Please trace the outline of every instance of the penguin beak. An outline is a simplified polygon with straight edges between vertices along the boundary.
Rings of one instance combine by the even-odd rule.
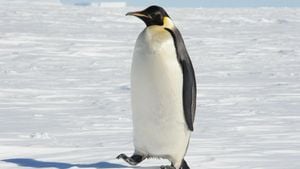
[[[149,18],[149,16],[144,14],[143,11],[138,11],[134,12],[129,12],[125,15],[128,16],[135,16],[139,18]]]

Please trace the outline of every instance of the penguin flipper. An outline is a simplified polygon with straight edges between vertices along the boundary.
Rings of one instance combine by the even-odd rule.
[[[177,59],[180,64],[182,70],[183,76],[183,105],[185,120],[189,129],[192,131],[194,130],[193,125],[194,120],[195,116],[196,104],[196,96],[197,92],[196,87],[196,82],[194,70],[193,66],[188,53],[186,49],[185,44],[180,32],[179,31],[176,27],[171,28],[173,29],[165,28],[168,32],[170,32],[173,38],[176,49]]]

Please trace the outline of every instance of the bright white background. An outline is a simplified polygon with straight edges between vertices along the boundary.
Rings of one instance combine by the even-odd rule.
[[[133,150],[131,121],[129,72],[135,39],[145,26],[136,18],[123,16],[126,12],[139,9],[137,8],[105,9],[97,7],[64,6],[53,1],[31,1],[15,0],[13,1],[0,1],[0,168],[11,169],[18,168],[126,168],[126,163],[113,159],[120,153],[131,154]],[[167,9],[183,35],[196,71],[198,90],[197,114],[195,128],[186,158],[192,169],[300,169],[300,63],[300,10],[284,8],[232,9],[168,9]],[[162,160],[148,160],[140,165],[146,169],[153,169],[169,162]]]

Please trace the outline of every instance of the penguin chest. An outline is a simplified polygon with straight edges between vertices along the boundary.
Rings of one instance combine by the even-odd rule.
[[[141,33],[136,43],[132,64],[131,77],[131,88],[134,135],[134,143],[137,150],[151,156],[170,156],[173,154],[184,154],[188,141],[190,133],[185,122],[183,110],[182,94],[183,92],[183,76],[180,65],[177,60],[176,50],[172,36],[169,32],[155,28],[150,27]]]

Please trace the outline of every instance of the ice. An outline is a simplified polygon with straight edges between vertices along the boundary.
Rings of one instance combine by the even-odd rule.
[[[127,168],[127,164],[114,158],[120,153],[132,154],[133,150],[130,99],[130,86],[129,75],[133,49],[135,40],[144,27],[144,23],[133,17],[125,17],[126,12],[141,8],[101,8],[93,6],[81,7],[61,4],[57,1],[38,1],[13,0],[0,2],[0,157],[0,168],[11,169],[18,168]],[[300,47],[300,9],[296,8],[195,9],[189,8],[184,9],[166,8],[183,35],[196,71],[198,95],[197,113],[195,128],[186,157],[191,169],[300,169],[300,163]],[[141,168],[150,169],[157,168],[161,165],[167,165],[169,161],[151,159],[140,164]]]

